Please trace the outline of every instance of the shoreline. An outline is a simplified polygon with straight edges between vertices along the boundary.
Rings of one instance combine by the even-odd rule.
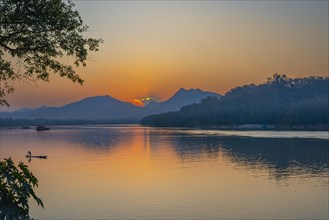
[[[246,126],[247,125],[227,126],[206,126],[184,127],[162,126],[155,126],[143,125],[139,123],[116,123],[118,122],[110,123],[106,123],[96,122],[92,123],[92,122],[88,123],[84,122],[85,123],[66,123],[68,124],[60,123],[45,123],[42,125],[49,127],[60,126],[58,127],[65,126],[114,126],[112,125],[128,126],[137,125],[143,127],[157,128],[170,129],[195,130],[208,130],[221,131],[219,130],[226,131],[325,131],[329,132],[329,126],[319,125],[295,126],[282,125],[276,126],[271,125],[271,126],[250,125]],[[34,129],[38,126],[35,124],[19,124],[3,126],[0,123],[0,129]]]

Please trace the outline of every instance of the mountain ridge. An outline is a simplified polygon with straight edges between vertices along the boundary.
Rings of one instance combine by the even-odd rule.
[[[199,89],[189,89],[189,90],[181,88],[168,99],[162,102],[157,102],[153,101],[144,107],[140,107],[128,102],[125,102],[118,99],[114,98],[109,95],[88,97],[57,107],[46,107],[44,106],[33,109],[24,108],[11,112],[1,112],[0,118],[34,119],[72,119],[95,120],[109,120],[113,119],[118,120],[124,120],[129,119],[138,121],[142,118],[148,115],[161,113],[171,111],[176,111],[186,105],[201,102],[201,100],[209,96],[221,97],[222,96],[216,93],[203,91]]]
[[[321,77],[289,78],[284,75],[275,74],[268,78],[266,82],[258,85],[252,84],[240,86],[232,89],[225,94],[221,99],[211,98],[203,99],[202,103],[184,106],[180,111],[163,113],[161,114],[148,116],[142,119],[141,124],[146,126],[165,127],[193,127],[226,128],[237,128],[256,127],[260,128],[267,127],[282,127],[291,128],[295,127],[310,128],[319,128],[328,130],[329,126],[329,102],[328,97],[329,77]]]

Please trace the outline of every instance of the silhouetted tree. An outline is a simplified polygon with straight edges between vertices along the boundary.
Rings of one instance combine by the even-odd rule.
[[[267,82],[259,85],[252,84],[238,87],[231,90],[224,95],[221,99],[211,98],[206,98],[199,104],[195,104],[183,107],[180,111],[150,116],[143,119],[141,123],[145,125],[158,126],[184,126],[188,127],[219,126],[224,125],[226,126],[248,124],[262,124],[292,126],[298,125],[303,126],[319,125],[328,126],[329,122],[329,77],[310,77],[293,79],[276,73],[272,77],[268,78]]]
[[[29,206],[28,201],[31,196],[37,203],[43,207],[43,204],[40,198],[35,195],[33,188],[38,186],[38,180],[32,173],[24,163],[20,162],[17,168],[13,162],[10,157],[9,159],[4,159],[4,161],[0,161],[0,219],[29,219]]]
[[[14,91],[12,84],[12,80],[39,80],[48,81],[50,72],[58,74],[62,77],[66,77],[74,82],[83,83],[83,81],[75,71],[73,66],[86,65],[87,56],[89,51],[97,51],[102,40],[84,37],[83,33],[87,31],[88,27],[84,24],[78,12],[73,9],[74,5],[70,0],[66,4],[61,0],[0,0],[0,78],[1,82],[0,93],[0,105],[10,105],[4,98],[5,95]],[[74,65],[66,65],[57,60],[65,55],[74,57]],[[13,58],[16,58],[15,63]]]

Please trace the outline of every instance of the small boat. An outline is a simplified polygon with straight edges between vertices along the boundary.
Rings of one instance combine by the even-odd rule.
[[[43,155],[38,155],[36,156],[32,155],[30,151],[29,150],[26,156],[26,158],[36,158],[43,159],[47,159],[47,156]]]
[[[41,131],[50,130],[50,128],[40,125],[39,124],[36,128],[37,131]]]
[[[43,155],[35,156],[30,155],[32,156],[26,155],[27,158],[34,158],[47,159],[47,156],[41,156]]]

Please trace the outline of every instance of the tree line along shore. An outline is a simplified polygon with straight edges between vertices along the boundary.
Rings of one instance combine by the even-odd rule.
[[[289,78],[286,75],[275,74],[268,78],[266,82],[258,85],[253,84],[237,87],[229,91],[222,98],[210,97],[204,99],[198,104],[194,104],[182,107],[180,111],[172,112],[149,116],[142,119],[141,124],[146,126],[167,127],[187,127],[231,129],[275,129],[316,130],[329,130],[329,77],[323,77]]]

